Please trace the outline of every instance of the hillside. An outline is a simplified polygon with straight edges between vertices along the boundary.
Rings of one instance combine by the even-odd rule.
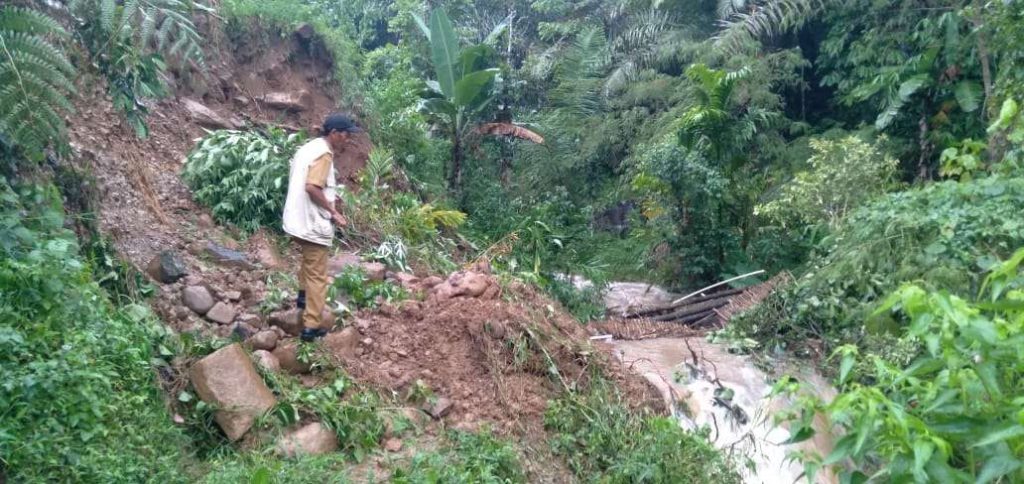
[[[1024,482],[1023,225],[1018,219],[1024,196],[1023,2],[1005,1],[628,0],[471,2],[276,0],[14,1],[0,5],[0,409],[0,482],[442,482]],[[294,224],[300,207],[306,243],[286,234],[282,224]]]

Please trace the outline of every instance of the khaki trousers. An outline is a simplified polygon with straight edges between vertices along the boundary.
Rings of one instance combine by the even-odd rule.
[[[292,239],[299,245],[301,252],[301,265],[298,276],[299,288],[305,291],[306,297],[306,307],[302,315],[303,328],[322,329],[322,313],[326,305],[327,283],[327,265],[330,247],[317,244],[300,239]]]

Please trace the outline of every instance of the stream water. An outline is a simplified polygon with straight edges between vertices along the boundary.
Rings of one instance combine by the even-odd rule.
[[[786,428],[774,424],[773,415],[791,403],[782,398],[769,398],[773,382],[766,373],[754,365],[749,356],[730,353],[725,346],[712,343],[701,337],[686,338],[660,338],[632,341],[612,340],[615,353],[625,364],[644,376],[659,389],[684,428],[693,429],[705,427],[710,431],[709,438],[716,447],[730,453],[747,466],[742,470],[744,481],[751,484],[790,484],[802,479],[803,467],[786,456],[793,451],[806,450],[827,455],[833,446],[824,420],[816,421],[817,436],[798,444],[782,445],[791,436]],[[652,304],[652,299],[642,300],[644,295],[653,294],[657,305],[669,294],[658,288],[652,292],[643,285],[612,286],[606,298],[610,312],[622,307],[612,307],[612,302],[629,301],[630,306]],[[813,392],[827,399],[834,397],[835,392],[827,380],[812,370],[783,361],[774,362],[776,368],[801,380]],[[834,476],[819,472],[816,483],[837,483]],[[622,294],[614,294],[616,286],[628,290]]]

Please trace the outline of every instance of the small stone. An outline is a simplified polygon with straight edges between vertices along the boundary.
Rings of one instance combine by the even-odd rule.
[[[224,299],[229,301],[236,302],[241,299],[241,291],[224,291],[223,294]]]
[[[300,335],[303,328],[301,320],[302,310],[295,309],[284,311],[279,311],[271,314],[268,320],[270,325],[281,328],[285,333],[295,336]]]
[[[370,346],[373,344],[374,340],[371,338],[366,338],[362,340],[362,344],[366,346]]]
[[[402,449],[403,443],[401,439],[395,438],[391,438],[386,440],[384,447],[387,451],[392,452],[398,452]]]
[[[434,419],[440,419],[447,415],[451,410],[453,406],[453,402],[447,398],[441,396],[434,404],[429,406],[426,410]]]
[[[277,248],[265,231],[261,230],[250,238],[250,245],[258,263],[268,269],[278,269],[285,266],[281,255]]]
[[[276,452],[280,455],[286,457],[296,457],[302,455],[320,455],[336,451],[338,447],[337,434],[319,422],[314,422],[298,429],[282,437],[277,443]]]
[[[420,283],[425,289],[430,289],[440,284],[445,281],[441,277],[435,276],[430,276],[421,280]]]
[[[360,264],[369,281],[380,282],[384,281],[387,270],[386,266],[384,264],[377,262],[368,262]]]
[[[183,305],[176,305],[174,311],[175,317],[180,320],[186,319],[190,314],[190,309]]]
[[[239,315],[237,319],[239,322],[243,322],[257,328],[262,328],[265,326],[261,317],[258,315],[250,313],[245,313],[240,315]]]
[[[190,370],[190,380],[200,399],[218,409],[213,416],[231,442],[237,440],[249,430],[257,418],[273,407],[277,403],[275,398],[256,370],[254,365],[240,345],[236,343],[225,347],[205,357],[193,365]]]
[[[184,305],[196,313],[202,315],[206,314],[215,304],[214,299],[206,287],[202,286],[187,286],[182,293],[182,300]]]
[[[228,304],[221,302],[217,302],[206,314],[207,319],[222,325],[230,324],[234,320],[237,313],[235,309]]]
[[[243,341],[248,339],[258,332],[258,330],[250,325],[240,322],[236,322],[232,327],[232,333],[239,338],[238,339]]]
[[[197,220],[197,224],[200,228],[209,229],[215,227],[215,223],[212,217],[207,213],[203,213],[199,215]]]
[[[277,333],[271,330],[265,330],[257,333],[248,340],[248,342],[254,349],[259,350],[272,351],[277,345],[279,337]]]
[[[252,353],[257,365],[266,371],[275,372],[279,372],[281,368],[279,360],[270,351],[264,350],[257,350]]]
[[[166,284],[174,283],[187,275],[187,269],[181,258],[171,251],[163,251],[153,258],[147,266],[147,272],[152,278],[158,282]]]
[[[406,357],[408,356],[408,352],[402,349],[397,349],[396,352],[397,355],[401,357]]]
[[[295,30],[295,35],[304,40],[311,40],[315,33],[315,29],[311,24],[307,23],[301,23]]]

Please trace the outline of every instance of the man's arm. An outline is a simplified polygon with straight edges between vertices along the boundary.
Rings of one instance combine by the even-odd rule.
[[[330,154],[325,154],[315,161],[310,168],[305,185],[305,190],[314,204],[327,211],[331,214],[332,222],[339,227],[343,227],[347,225],[347,221],[327,199],[323,192],[323,188],[326,184],[326,179],[329,174],[330,165],[332,158]]]
[[[335,209],[327,199],[323,192],[323,189],[315,184],[307,183],[305,189],[311,200],[317,205],[330,213],[333,223],[339,227],[343,227],[347,226],[347,221],[342,214]]]

